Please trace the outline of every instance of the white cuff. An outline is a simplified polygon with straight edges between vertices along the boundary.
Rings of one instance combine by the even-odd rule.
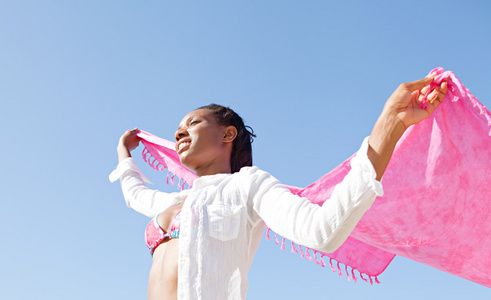
[[[128,157],[119,163],[115,170],[114,170],[110,173],[109,178],[110,182],[114,182],[121,178],[127,171],[132,171],[138,173],[142,178],[145,182],[152,184],[152,182],[147,179],[142,173],[139,169],[134,160],[132,157]]]

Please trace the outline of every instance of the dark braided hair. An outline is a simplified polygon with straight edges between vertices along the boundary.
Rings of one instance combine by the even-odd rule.
[[[239,171],[243,166],[252,166],[252,147],[251,145],[254,137],[256,137],[251,127],[245,125],[242,118],[235,112],[231,109],[217,104],[212,104],[198,108],[199,109],[206,109],[214,115],[219,125],[224,126],[234,126],[237,130],[237,136],[233,142],[233,146],[231,154],[231,172],[234,173]]]

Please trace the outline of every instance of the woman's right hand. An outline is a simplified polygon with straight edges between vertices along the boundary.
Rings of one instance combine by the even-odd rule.
[[[131,156],[130,152],[136,148],[137,148],[140,142],[141,138],[137,136],[138,131],[139,132],[138,128],[134,128],[133,130],[127,130],[120,138],[119,143],[117,149],[119,160],[120,161],[121,161]]]

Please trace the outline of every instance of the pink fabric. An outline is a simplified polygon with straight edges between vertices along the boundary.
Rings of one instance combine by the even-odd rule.
[[[382,273],[397,254],[486,286],[491,287],[491,206],[488,199],[491,194],[491,176],[489,167],[491,163],[491,114],[464,86],[453,72],[444,72],[441,67],[430,71],[438,74],[433,82],[433,86],[450,76],[449,90],[442,104],[429,118],[409,128],[399,142],[383,178],[384,196],[377,199],[371,209],[366,213],[345,243],[332,254],[320,253],[292,243],[292,251],[323,266],[329,265],[333,271],[356,281],[355,269],[360,278],[371,283],[378,282],[377,276]],[[180,165],[172,143],[155,137],[145,132],[140,132],[145,148],[144,157],[154,168],[161,170],[165,167],[191,185],[194,179],[194,174]],[[329,197],[335,185],[342,180],[350,168],[349,159],[306,188],[288,187],[294,192],[320,205]],[[283,250],[285,240],[280,237]],[[280,240],[275,236],[276,243],[280,245]],[[270,238],[269,228],[266,239]]]
[[[184,183],[181,184],[182,180],[190,186],[191,186],[196,176],[193,172],[184,167],[180,162],[179,157],[175,150],[175,143],[158,137],[147,132],[140,130],[137,135],[142,138],[141,142],[145,147],[142,154],[145,161],[149,163],[150,166],[156,170],[161,171],[168,168],[169,172],[167,179],[167,185],[169,182],[169,175],[173,173],[170,177],[172,184],[174,184],[174,178],[176,174],[180,178],[178,187],[184,188]]]

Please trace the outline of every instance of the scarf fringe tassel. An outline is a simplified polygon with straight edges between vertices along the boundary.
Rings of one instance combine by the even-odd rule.
[[[380,284],[380,281],[378,280],[378,276],[372,276],[363,273],[350,266],[335,260],[326,255],[321,252],[305,247],[305,250],[303,250],[301,245],[297,245],[299,250],[297,250],[294,242],[291,242],[291,253],[300,253],[301,258],[305,258],[310,261],[314,260],[316,264],[320,265],[322,267],[326,267],[326,264],[324,258],[328,259],[329,266],[333,272],[338,274],[341,278],[345,273],[348,281],[354,280],[355,284],[358,280],[355,271],[363,281],[368,282],[372,285],[375,283]],[[270,233],[271,229],[267,228],[266,235],[266,240],[271,240]],[[283,237],[281,242],[281,249],[285,251],[285,242],[286,238]],[[280,244],[278,237],[280,235],[276,234],[274,238],[277,245]],[[309,251],[309,250],[313,252],[313,258]],[[344,267],[340,266],[344,264]]]
[[[166,180],[166,184],[169,185],[169,178],[170,180],[170,184],[175,185],[175,179],[174,179],[176,175],[169,170],[168,169],[167,165],[165,165],[161,163],[150,153],[146,147],[145,147],[142,152],[142,156],[145,162],[147,162],[151,168],[152,167],[155,170],[164,172],[164,169],[168,171]],[[177,189],[184,190],[186,183],[188,190],[191,186],[191,185],[183,179],[178,177],[179,180],[177,185]]]

